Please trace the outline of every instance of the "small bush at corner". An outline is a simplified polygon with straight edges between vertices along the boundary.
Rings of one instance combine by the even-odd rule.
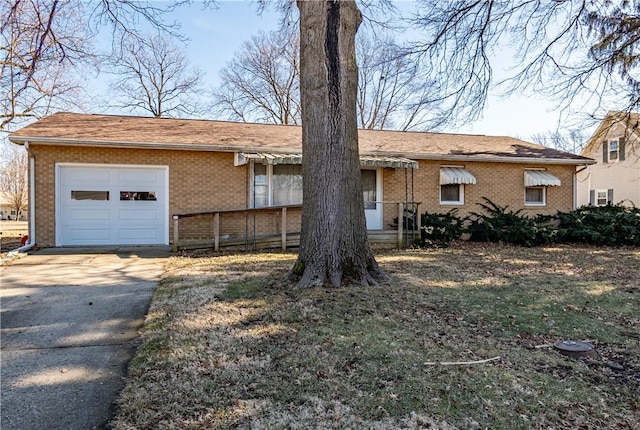
[[[463,234],[466,231],[464,225],[467,220],[467,217],[461,218],[457,215],[457,209],[453,209],[448,212],[443,214],[439,213],[430,213],[426,212],[421,215],[421,225],[420,238],[415,241],[415,246],[426,247],[446,247],[451,241],[460,239]]]

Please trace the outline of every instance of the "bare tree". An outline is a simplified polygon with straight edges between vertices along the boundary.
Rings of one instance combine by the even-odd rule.
[[[423,64],[421,71],[439,85],[438,95],[426,101],[439,101],[446,107],[444,120],[459,118],[475,119],[481,113],[494,76],[493,65],[497,58],[504,56],[507,45],[514,53],[512,73],[504,81],[508,93],[528,88],[555,98],[561,109],[568,109],[572,103],[579,104],[582,109],[590,105],[590,115],[607,110],[607,104],[613,103],[614,110],[637,110],[640,105],[640,92],[637,78],[640,58],[637,54],[637,43],[640,38],[640,1],[600,1],[592,0],[570,1],[529,0],[521,1],[493,1],[461,0],[453,2],[437,2],[422,0],[412,24],[423,31],[424,35],[412,44],[408,53],[417,56]]]
[[[215,114],[232,120],[287,124],[300,124],[299,53],[298,30],[288,27],[283,30],[259,34],[244,44],[239,53],[220,72],[222,83],[213,92]],[[429,85],[415,80],[418,64],[404,56],[391,37],[376,37],[373,33],[360,30],[357,36],[356,48],[359,73],[357,103],[359,128],[372,129],[398,129],[403,130],[428,127],[433,108],[422,103],[422,93],[429,90]]]
[[[27,153],[21,148],[5,146],[0,163],[0,190],[8,201],[12,209],[16,214],[17,220],[27,205],[28,193],[28,183],[27,179],[28,165],[28,160]]]
[[[565,132],[558,130],[552,130],[542,133],[538,133],[531,136],[532,141],[545,146],[576,154],[580,154],[583,149],[589,140],[589,136],[585,136],[578,130],[570,129]]]
[[[431,119],[437,107],[423,102],[431,89],[430,83],[418,79],[419,63],[408,57],[402,55],[402,50],[390,36],[380,37],[368,32],[359,32],[356,41],[356,47],[358,67],[358,88],[357,101],[358,123],[360,128],[371,129],[389,129],[406,130],[418,128],[427,129],[435,125]]]
[[[136,0],[91,0],[86,2],[61,0],[5,0],[0,3],[1,56],[0,61],[0,131],[8,131],[12,123],[36,119],[54,110],[77,104],[82,89],[74,76],[76,69],[97,57],[89,40],[107,26],[112,31],[112,48],[109,56],[120,56],[125,41],[143,40],[138,30],[141,21],[172,36],[179,36],[177,25],[164,23],[164,13],[190,1],[180,0],[159,6],[155,3]],[[209,6],[215,1],[206,1]]]
[[[7,131],[12,123],[42,117],[52,110],[68,105],[77,99],[80,87],[73,73],[71,59],[77,58],[78,52],[86,52],[88,48],[87,39],[80,20],[81,10],[80,3],[63,1],[25,0],[4,2],[0,6],[1,21],[0,66],[0,131]]]
[[[239,53],[219,72],[222,82],[220,86],[213,90],[214,109],[218,115],[222,115],[232,120],[261,122],[283,124],[300,124],[299,57],[299,43],[297,31],[287,30],[267,33],[261,32],[243,44]]]
[[[145,40],[135,38],[124,44],[121,58],[114,59],[111,72],[120,77],[110,85],[110,94],[116,94],[113,106],[120,107],[134,112],[141,111],[150,113],[156,117],[174,117],[184,115],[195,115],[199,110],[198,95],[202,72],[197,69],[189,68],[189,63],[183,52],[183,48],[178,46],[166,37],[159,35],[154,35]]]

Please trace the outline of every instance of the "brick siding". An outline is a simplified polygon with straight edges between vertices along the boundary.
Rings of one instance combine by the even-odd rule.
[[[218,210],[241,209],[246,207],[248,182],[248,165],[237,167],[233,165],[233,153],[166,150],[55,146],[31,144],[30,151],[35,158],[36,196],[36,241],[41,246],[55,246],[55,163],[75,163],[129,165],[156,165],[169,167],[169,214]],[[515,210],[523,208],[526,214],[553,214],[559,210],[566,211],[571,210],[573,199],[573,178],[574,166],[548,166],[529,164],[491,163],[469,162],[463,166],[477,178],[477,185],[465,185],[465,203],[460,206],[442,206],[439,202],[439,169],[442,164],[458,165],[462,164],[428,161],[420,161],[420,168],[413,171],[414,200],[422,203],[419,212],[445,212],[455,207],[459,208],[460,216],[481,209],[476,205],[486,196],[497,204]],[[524,168],[535,168],[546,167],[547,171],[561,179],[562,187],[548,187],[546,207],[524,207]],[[383,189],[384,201],[405,201],[405,173],[403,169],[384,169]],[[238,235],[244,233],[246,224],[253,232],[253,217],[247,225],[243,214],[231,219],[222,215],[220,233]],[[210,237],[211,219],[203,219],[186,222],[184,235],[195,237]],[[257,234],[276,233],[280,232],[280,213],[255,219]],[[396,204],[385,204],[383,229],[389,227],[398,211]],[[299,231],[300,211],[291,211],[287,216],[288,231]],[[170,239],[172,239],[172,223],[170,222]],[[407,176],[410,187],[411,176],[410,172]]]

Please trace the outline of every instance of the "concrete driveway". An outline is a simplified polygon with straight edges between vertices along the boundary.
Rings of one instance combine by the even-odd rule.
[[[138,331],[142,324],[170,249],[163,247],[129,247],[131,248],[63,249],[43,250],[0,267],[1,363],[1,415],[0,428],[5,429],[104,429],[112,413],[117,393],[122,389],[127,365],[137,345]]]

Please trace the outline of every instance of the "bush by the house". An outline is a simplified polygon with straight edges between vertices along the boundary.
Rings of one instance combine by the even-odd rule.
[[[526,246],[534,246],[551,243],[581,243],[602,246],[640,246],[640,209],[621,205],[593,206],[585,206],[569,212],[559,212],[555,215],[539,215],[533,218],[522,214],[522,210],[512,211],[506,206],[500,206],[485,198],[485,203],[479,203],[486,213],[473,213],[468,217],[460,218],[456,208],[446,213],[425,213],[421,215],[421,236],[413,244],[422,247],[445,246],[453,240],[460,239],[463,234],[468,233],[471,241],[500,242]],[[413,228],[413,218],[409,217],[405,222]]]
[[[421,225],[420,238],[416,240],[415,245],[422,247],[447,246],[451,241],[460,239],[465,231],[465,223],[467,218],[460,218],[457,214],[457,209],[453,209],[446,213],[430,213],[426,212],[421,215]]]
[[[632,208],[620,205],[596,206],[584,206],[574,211],[568,212],[560,212],[555,216],[559,221],[557,241],[567,243],[583,243],[604,246],[623,246],[627,245],[640,246],[640,209],[634,207]]]
[[[555,231],[547,217],[530,218],[521,214],[522,210],[513,211],[508,209],[508,206],[499,206],[487,198],[483,198],[486,203],[477,203],[488,213],[473,213],[468,231],[471,235],[470,241],[502,242],[526,246],[533,246],[553,242]]]

